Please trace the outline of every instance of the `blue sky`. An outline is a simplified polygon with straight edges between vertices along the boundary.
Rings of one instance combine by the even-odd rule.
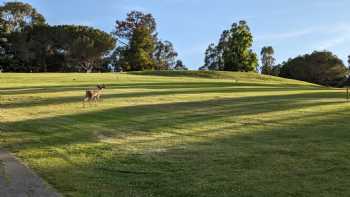
[[[127,12],[131,10],[137,10],[152,13],[158,24],[159,38],[173,42],[181,58],[189,68],[195,69],[203,65],[204,52],[209,43],[217,42],[222,31],[230,27],[232,23],[243,19],[247,21],[254,36],[254,51],[258,53],[263,46],[272,45],[275,49],[275,55],[278,63],[292,57],[317,50],[322,50],[326,49],[332,51],[346,62],[347,56],[350,52],[350,0],[239,0],[131,0],[23,0],[31,4],[45,16],[49,24],[82,24],[97,27],[109,32],[113,31],[116,19],[124,19]]]

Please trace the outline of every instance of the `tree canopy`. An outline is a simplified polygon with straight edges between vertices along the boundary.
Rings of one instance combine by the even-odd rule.
[[[177,60],[175,66],[174,65],[174,70],[184,71],[189,69],[183,64],[184,63],[180,60]]]
[[[16,32],[23,31],[25,27],[37,25],[44,25],[45,23],[45,18],[39,13],[29,4],[15,1],[16,2],[7,2],[2,6],[0,6],[0,19],[1,29],[6,33]]]
[[[274,51],[273,47],[269,46],[267,47],[263,47],[260,54],[261,54],[261,63],[262,61],[261,73],[267,75],[273,75],[273,69],[275,61],[275,58],[273,57],[274,53]]]
[[[88,72],[92,72],[95,66],[101,64],[103,57],[109,53],[115,46],[116,42],[114,38],[109,34],[97,29],[91,27],[83,26],[66,25],[62,26],[54,26],[56,33],[64,35],[58,36],[58,37],[63,39],[58,40],[58,45],[60,49],[64,51],[68,63],[75,65],[79,65],[81,70]]]
[[[1,69],[5,71],[18,72],[66,72],[70,71],[79,72],[90,72],[95,69],[99,70],[104,58],[115,46],[116,42],[112,35],[91,27],[71,25],[67,25],[51,26],[45,23],[45,18],[30,5],[25,3],[17,2],[8,2],[0,7],[0,33],[1,37],[0,42],[1,56],[0,61]]]
[[[171,69],[174,65],[178,54],[175,50],[173,44],[169,41],[162,41],[158,38],[156,21],[151,14],[137,11],[132,11],[127,14],[126,19],[116,21],[116,29],[114,33],[121,45],[118,45],[112,56],[114,66],[126,71],[155,70],[164,70]]]
[[[173,44],[169,41],[164,41],[164,42],[159,40],[156,44],[156,48],[153,55],[156,61],[156,64],[159,70],[168,70],[173,68],[176,62],[176,58],[178,55],[178,54],[175,50]]]
[[[29,4],[16,1],[6,2],[0,6],[0,70],[7,72],[92,72],[104,71],[110,68],[119,71],[166,70],[188,70],[183,62],[179,59],[173,43],[167,40],[160,39],[157,32],[157,23],[152,14],[138,11],[132,11],[127,14],[125,19],[115,21],[115,32],[109,33],[92,27],[77,25],[60,25],[52,26],[46,23],[45,17]],[[349,70],[340,59],[329,51],[317,51],[294,58],[275,66],[274,49],[270,46],[266,46],[261,49],[261,70],[262,74],[272,75],[306,81],[323,85],[338,86],[347,79]],[[210,44],[205,52],[204,65],[199,69],[204,70],[236,71],[245,72],[256,71],[258,66],[257,54],[252,51],[253,36],[246,21],[243,20],[233,24],[229,29],[223,31],[217,43]],[[350,55],[347,62],[350,64]]]
[[[251,49],[253,41],[253,37],[250,31],[250,29],[245,21],[239,21],[239,23],[234,23],[229,30],[225,30],[221,35],[220,39],[217,45],[211,43],[205,53],[205,64],[202,69],[216,70],[233,71],[243,71],[247,72],[256,70],[258,64],[257,60],[257,56]]]
[[[335,55],[328,51],[316,51],[310,54],[307,54],[291,59],[284,63],[281,69],[280,74],[281,77],[290,78],[310,82],[322,85],[335,86],[341,85],[341,84],[347,77],[348,71],[343,62]]]

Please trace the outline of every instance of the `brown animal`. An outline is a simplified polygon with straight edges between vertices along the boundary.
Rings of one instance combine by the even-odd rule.
[[[83,101],[83,105],[85,108],[85,103],[88,102],[91,104],[92,100],[96,105],[98,101],[99,101],[104,89],[106,88],[104,84],[102,85],[97,85],[97,88],[93,90],[86,90],[86,92],[85,97]]]

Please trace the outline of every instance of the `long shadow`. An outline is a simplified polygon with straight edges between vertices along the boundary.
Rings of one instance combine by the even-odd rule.
[[[245,125],[243,134],[235,134],[209,138],[201,142],[194,142],[168,148],[164,151],[139,154],[109,154],[102,156],[103,152],[111,152],[119,148],[112,145],[97,145],[92,153],[85,149],[69,153],[73,155],[92,154],[96,159],[88,164],[82,164],[68,158],[64,158],[70,165],[48,167],[41,172],[45,179],[54,184],[59,191],[72,195],[86,195],[119,196],[129,196],[132,190],[134,196],[224,196],[224,192],[232,196],[317,196],[331,194],[335,196],[347,196],[350,192],[347,172],[350,168],[349,145],[350,135],[347,121],[350,117],[350,112],[346,109],[335,113],[315,112],[311,115],[301,114],[296,121],[286,117],[277,117],[278,127],[274,125],[257,128],[253,125]],[[43,136],[37,143],[29,142],[18,145],[8,145],[11,150],[19,150],[27,148],[39,148],[76,143],[95,143],[94,134],[87,128],[100,123],[102,127],[114,128],[116,132],[130,132],[135,129],[145,133],[154,132],[161,127],[174,128],[181,125],[212,121],[230,115],[239,116],[329,105],[336,102],[309,103],[309,97],[305,95],[291,103],[287,95],[273,100],[269,98],[251,98],[238,103],[236,99],[222,99],[214,101],[136,106],[106,110],[75,115],[9,123],[5,125],[9,132],[20,132]],[[236,130],[235,126],[225,126],[225,130]],[[49,156],[60,158],[65,156],[57,154]],[[129,128],[131,124],[136,124],[135,128]],[[38,154],[38,159],[46,156]],[[46,129],[41,130],[43,124]],[[68,176],[71,180],[67,181]]]
[[[273,84],[251,83],[236,83],[224,81],[220,82],[182,82],[160,83],[123,83],[119,84],[113,83],[106,83],[107,89],[172,89],[176,88],[187,89],[196,88],[233,87],[241,86],[268,87],[275,87],[286,88],[290,89],[297,88],[302,90],[315,89],[315,88],[322,89],[326,89],[325,87],[311,86],[302,85],[294,84]],[[43,93],[52,93],[72,91],[82,91],[86,89],[93,88],[97,85],[95,84],[84,84],[80,85],[76,85],[54,86],[30,86],[26,87],[4,88],[0,88],[0,94],[3,95],[32,94]]]
[[[183,89],[179,90],[177,89],[165,91],[160,91],[138,92],[124,93],[110,94],[106,94],[102,97],[105,99],[122,98],[140,97],[161,96],[167,95],[186,94],[192,94],[215,93],[246,93],[250,92],[254,93],[265,92],[284,92],[294,90],[303,91],[301,90],[316,91],[324,89],[307,88],[303,89],[290,87],[289,88],[279,87],[266,87],[256,88],[252,87],[240,88],[242,86],[221,86],[223,87],[215,86],[208,86],[206,89],[201,86],[195,86],[198,88],[194,89],[192,86],[192,89]],[[4,103],[0,103],[0,107],[4,109],[19,108],[23,108],[37,106],[43,106],[59,104],[66,104],[70,103],[81,102],[83,97],[83,91],[81,96],[75,96],[63,97],[49,98],[37,100],[31,100],[18,102]],[[318,93],[325,96],[323,98],[329,97],[332,98],[336,95],[341,98],[342,93]]]
[[[327,118],[328,113],[319,113],[317,117],[325,117],[321,119],[314,119],[314,117],[303,117],[303,125],[294,124],[290,127],[265,127],[253,132],[253,128],[247,130],[246,134],[229,135],[215,139],[208,139],[204,142],[188,144],[184,148],[174,147],[165,151],[140,155],[128,155],[123,161],[133,161],[133,166],[127,167],[117,164],[117,157],[106,159],[102,163],[109,167],[101,168],[98,161],[94,170],[115,176],[123,176],[125,190],[138,189],[140,193],[148,186],[147,192],[155,196],[166,196],[169,192],[176,196],[222,196],[225,192],[231,196],[340,196],[350,194],[348,174],[350,160],[348,143],[350,139],[350,134],[347,129],[349,125],[343,118],[350,119],[350,112],[344,111],[343,116],[339,116]],[[118,171],[119,169],[128,170],[133,172],[146,171],[150,174],[128,174]],[[290,120],[283,120],[281,124],[293,122]],[[236,130],[232,127],[227,129]],[[128,187],[127,183],[133,185]]]
[[[310,102],[316,99],[335,98],[335,95],[315,93],[309,93],[307,94],[286,95],[272,96],[265,96],[238,98],[218,99],[205,101],[187,102],[182,102],[166,104],[142,105],[116,108],[99,111],[70,115],[66,115],[39,119],[20,121],[9,123],[2,123],[1,127],[4,133],[19,132],[25,135],[37,135],[39,138],[37,146],[42,148],[44,140],[50,146],[64,144],[88,142],[96,140],[96,135],[90,131],[90,127],[96,127],[100,128],[103,134],[108,136],[155,132],[160,128],[166,127],[170,128],[189,123],[197,123],[216,120],[229,116],[234,116],[255,115],[261,113],[284,111],[308,107],[331,105],[340,101],[334,101]],[[30,137],[28,143],[22,142],[19,146],[24,146],[33,147]],[[84,137],[77,137],[80,135]]]

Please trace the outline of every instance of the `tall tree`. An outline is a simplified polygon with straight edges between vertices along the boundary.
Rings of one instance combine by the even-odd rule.
[[[15,58],[24,64],[25,64],[25,69],[29,72],[48,72],[46,59],[50,52],[51,48],[53,45],[53,39],[51,35],[50,27],[45,25],[40,26],[26,27],[23,31],[19,32],[14,32],[9,35],[9,39],[11,42],[12,51],[15,55]]]
[[[44,25],[45,23],[45,18],[39,13],[29,4],[15,1],[16,2],[8,2],[6,3],[2,6],[0,6],[0,21],[1,27],[4,31],[6,33],[16,32],[23,31],[25,27],[37,25]]]
[[[221,35],[218,45],[212,44],[208,47],[205,53],[205,65],[201,69],[217,70],[234,71],[255,71],[258,64],[257,57],[255,53],[251,49],[253,41],[253,37],[247,24],[245,21],[241,21],[237,24],[236,22],[232,25],[230,30],[225,30]]]
[[[157,66],[159,70],[167,70],[172,68],[175,64],[175,60],[178,55],[178,54],[175,50],[172,43],[169,41],[164,41],[164,42],[159,40],[156,44],[156,48],[154,53],[154,57],[156,61],[156,66]]]
[[[220,70],[222,69],[221,60],[221,55],[218,49],[218,46],[214,46],[216,45],[212,43],[212,44],[209,45],[205,52],[204,67],[202,68],[205,68],[209,70]]]
[[[122,61],[117,63],[124,69],[122,70],[130,71],[134,71],[146,69],[154,69],[156,62],[153,57],[156,47],[157,34],[156,33],[156,24],[155,20],[151,14],[147,14],[137,11],[133,11],[128,13],[126,19],[121,21],[118,20],[116,23],[116,29],[114,34],[121,43],[124,43],[125,47],[118,47],[119,52],[114,54],[123,54]],[[119,51],[123,49],[123,52]]]
[[[132,37],[137,28],[144,28],[148,29],[149,33],[154,36],[156,36],[156,22],[152,14],[146,13],[148,14],[138,11],[132,11],[127,14],[127,16],[125,20],[117,20],[116,23],[116,30],[114,33],[118,38],[119,39],[126,39],[127,43]]]
[[[159,41],[156,29],[156,22],[152,15],[137,11],[131,11],[127,16],[125,20],[118,20],[116,23],[116,29],[114,33],[118,40],[124,46],[118,46],[112,56],[115,66],[121,68],[126,71],[135,71],[147,69],[154,69],[159,70],[170,69],[174,66],[176,57],[178,55],[174,48],[172,43],[168,41]]]
[[[272,75],[272,72],[275,61],[275,58],[273,57],[274,53],[274,51],[273,47],[269,46],[265,47],[263,47],[260,54],[261,54],[261,58],[262,66],[261,70],[262,74],[268,75]]]
[[[29,4],[15,1],[16,2],[6,2],[4,5],[0,6],[0,62],[4,70],[17,71],[21,70],[25,70],[30,71],[31,69],[23,61],[19,59],[14,59],[17,55],[16,51],[19,51],[13,45],[22,46],[22,51],[21,55],[29,57],[34,54],[28,50],[23,50],[25,45],[26,39],[24,39],[27,35],[21,34],[27,30],[31,31],[34,26],[38,26],[45,25],[45,18],[39,13]],[[28,52],[26,54],[22,52]],[[22,37],[18,37],[21,35]]]
[[[153,69],[154,69],[156,63],[155,62],[153,58],[153,54],[155,49],[155,45],[154,38],[150,33],[149,29],[145,27],[140,27],[136,28],[131,39],[129,43],[129,48],[126,52],[126,56],[128,60],[128,64],[130,65],[131,69],[128,70],[135,71]]]
[[[258,64],[256,55],[251,49],[253,41],[253,37],[247,24],[245,21],[240,21],[238,24],[236,23],[233,24],[228,34],[227,48],[225,48],[223,52],[224,64],[224,70],[229,71],[255,71]]]

